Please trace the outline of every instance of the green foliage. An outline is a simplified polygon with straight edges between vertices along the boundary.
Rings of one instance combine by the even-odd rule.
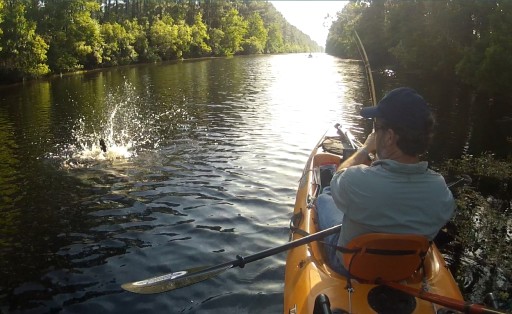
[[[94,0],[56,0],[34,1],[23,0],[11,1],[0,0],[0,53],[4,49],[0,65],[0,70],[4,77],[15,80],[43,75],[48,72],[59,73],[139,62],[166,60],[189,57],[220,56],[229,56],[243,53],[247,54],[318,51],[320,47],[298,29],[290,25],[278,11],[269,2],[255,1],[223,0],[202,2],[192,2],[173,0],[132,0],[128,1]],[[23,5],[15,19],[13,8]],[[12,16],[6,21],[8,11]]]
[[[476,35],[473,44],[467,48],[464,57],[458,65],[456,70],[464,81],[473,85],[484,91],[487,91],[493,94],[500,94],[507,93],[512,87],[512,34],[509,32],[512,27],[512,3],[509,1],[493,1],[488,4],[492,10],[490,10],[484,21],[474,25]]]
[[[177,25],[177,37],[175,40],[175,45],[176,49],[175,54],[177,58],[182,58],[184,54],[186,54],[190,49],[190,47],[192,43],[192,31],[191,27],[186,24],[184,20],[180,20]]]
[[[68,1],[64,0],[52,0],[47,1],[44,8],[48,14],[47,27],[50,27],[51,32],[45,35],[50,38],[49,63],[51,69],[57,73],[61,72],[74,71],[84,68],[91,68],[102,63],[102,53],[101,48],[103,44],[101,35],[99,22],[91,17],[93,13],[99,11],[99,4],[93,1],[83,0]]]
[[[210,38],[207,31],[207,27],[204,22],[203,24],[202,15],[199,11],[194,18],[194,23],[191,28],[191,37],[192,35],[191,44],[192,56],[200,56],[208,54],[213,50],[208,46],[207,42]]]
[[[222,55],[223,52],[222,41],[224,37],[224,32],[220,29],[215,28],[210,31],[210,44],[212,51],[214,55]]]
[[[146,33],[149,28],[149,23],[147,22],[143,25],[139,24],[137,18],[132,20],[126,20],[124,23],[124,27],[126,31],[133,39],[132,44],[134,49],[137,56],[137,61],[155,61],[150,58],[149,53],[150,49],[149,48],[149,42]]]
[[[236,9],[231,9],[225,13],[227,14],[221,18],[221,29],[224,35],[221,40],[221,55],[227,56],[231,56],[238,52],[243,51],[242,44],[244,37],[247,32],[247,23],[242,16],[241,17]]]
[[[173,27],[172,23],[172,19],[168,17],[166,21],[159,19],[154,22],[151,27],[149,37],[151,47],[158,56],[160,60],[164,60],[171,59],[173,51],[173,38],[177,36],[177,28]]]
[[[358,31],[372,64],[378,66],[393,64],[403,71],[416,73],[422,76],[459,80],[471,85],[477,89],[496,96],[507,95],[512,86],[512,11],[512,2],[508,0],[481,1],[477,0],[449,0],[441,1],[433,0],[421,1],[405,0],[372,0],[368,1],[353,1],[347,5],[332,24],[327,40],[326,53],[346,58],[357,57],[352,34],[354,29]]]
[[[0,0],[0,25],[2,25],[4,12],[4,0]],[[2,47],[1,42],[2,36],[3,34],[2,27],[0,27],[0,52],[2,51]]]
[[[450,172],[459,173],[463,173],[474,176],[493,178],[495,180],[508,180],[512,179],[512,161],[499,160],[495,158],[493,154],[489,153],[485,153],[479,156],[463,155],[461,159],[447,161],[443,168]]]
[[[266,45],[266,51],[270,53],[277,53],[284,52],[284,42],[281,31],[280,26],[278,23],[274,23],[270,25],[268,33],[268,39]]]
[[[49,68],[46,64],[48,46],[41,36],[36,34],[36,26],[34,22],[28,21],[25,17],[25,6],[18,2],[9,4],[6,8],[4,20],[0,25],[0,28],[5,30],[1,40],[3,49],[0,52],[1,59],[0,66],[0,70],[15,77],[26,78],[31,78],[43,76],[49,72]]]
[[[330,28],[326,44],[326,52],[333,55],[339,56],[343,58],[356,59],[360,57],[354,36],[354,31],[362,11],[362,7],[354,3],[350,3],[345,6],[342,12],[338,13],[337,20],[333,22]]]
[[[150,45],[160,60],[169,60],[183,57],[183,53],[187,53],[192,42],[192,29],[182,20],[175,24],[173,20],[170,16],[165,16],[161,19],[156,20],[150,28],[150,33],[149,37],[150,41]]]
[[[134,48],[135,37],[133,33],[129,33],[123,26],[115,22],[111,23],[105,23],[101,25],[102,45],[102,60],[104,65],[111,65],[128,64],[137,59],[137,53]]]
[[[259,54],[263,53],[267,40],[268,36],[268,32],[264,25],[263,18],[256,12],[251,15],[247,21],[248,23],[248,30],[246,35],[246,39],[243,44],[243,49],[246,54]]]
[[[512,196],[512,161],[496,160],[492,154],[487,153],[477,157],[468,155],[463,156],[460,160],[449,160],[442,165],[440,171],[448,176],[469,175],[473,180],[470,186],[466,186],[457,190],[456,194],[457,209],[451,222],[455,227],[455,241],[464,252],[464,256],[472,256],[473,263],[461,264],[457,272],[457,277],[464,281],[474,270],[475,265],[496,274],[492,276],[483,276],[477,285],[500,294],[506,294],[506,287],[499,287],[495,278],[512,273],[512,248],[510,234],[510,216]]]

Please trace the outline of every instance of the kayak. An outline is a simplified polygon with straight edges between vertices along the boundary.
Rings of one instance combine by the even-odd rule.
[[[366,250],[367,255],[361,254],[354,258],[358,253],[342,252],[346,267],[350,263],[349,271],[351,275],[343,276],[336,272],[327,264],[324,252],[324,244],[320,241],[316,241],[290,249],[286,261],[284,291],[284,314],[344,313],[456,313],[440,305],[390,287],[398,286],[418,292],[437,295],[464,302],[461,292],[436,245],[425,238],[426,244],[420,239],[415,243],[405,240],[416,239],[414,235],[397,235],[400,240],[388,240],[396,235],[386,234],[371,234],[358,241],[354,240],[347,245],[348,249],[357,247],[360,252]],[[307,161],[299,183],[294,210],[290,225],[290,240],[296,240],[320,231],[316,222],[315,200],[325,182],[324,169],[334,169],[354,152],[360,144],[349,131],[337,124],[335,134],[326,133],[315,147]],[[411,251],[400,246],[403,242],[405,246],[419,247],[417,253],[421,261],[420,265],[414,264],[408,255]],[[383,246],[377,255],[368,254],[371,240],[378,244],[372,249],[378,252],[380,242]],[[397,249],[393,251],[395,245]]]

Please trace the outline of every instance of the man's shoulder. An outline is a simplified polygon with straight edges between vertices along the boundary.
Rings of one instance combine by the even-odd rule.
[[[347,176],[355,176],[360,177],[371,176],[379,172],[380,170],[380,166],[371,164],[373,165],[367,166],[369,165],[360,164],[362,165],[358,165],[350,167],[345,170]]]
[[[364,185],[368,181],[374,180],[376,176],[374,175],[376,171],[375,167],[364,165],[357,165],[355,166],[351,166],[336,174],[339,183],[343,182],[346,183],[350,182],[351,185],[360,183]]]
[[[356,166],[352,166],[348,167],[336,172],[335,174],[336,176],[340,176],[344,178],[361,175],[365,172],[367,168],[371,168],[369,166],[363,165],[354,165]]]

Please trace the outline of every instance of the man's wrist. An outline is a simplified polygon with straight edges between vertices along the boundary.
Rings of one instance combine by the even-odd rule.
[[[362,147],[358,150],[358,154],[359,152],[360,154],[365,156],[369,161],[373,161],[372,155],[369,152],[366,147],[362,146],[364,147]]]

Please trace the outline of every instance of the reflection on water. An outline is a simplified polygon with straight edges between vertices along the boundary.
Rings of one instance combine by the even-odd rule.
[[[284,243],[287,239],[288,219],[292,209],[298,178],[311,148],[326,128],[340,121],[356,127],[358,119],[354,113],[366,97],[360,64],[323,56],[309,59],[299,55],[285,55],[207,60],[122,68],[67,77],[12,88],[2,96],[9,106],[1,112],[0,140],[6,149],[2,151],[2,223],[1,260],[2,277],[0,310],[5,311],[43,313],[50,311],[81,312],[255,312],[280,312],[282,307],[283,270],[284,256],[275,256],[256,262],[242,270],[233,269],[212,280],[163,295],[139,296],[122,291],[119,284],[192,267],[215,264]],[[101,152],[99,139],[105,139],[107,152]],[[362,135],[362,129],[355,127],[355,132]]]
[[[302,55],[282,55],[215,59],[126,67],[65,77],[2,89],[1,96],[5,106],[0,109],[0,176],[1,215],[0,264],[0,312],[129,313],[149,312],[192,313],[281,313],[285,255],[277,255],[252,263],[243,269],[232,269],[211,280],[161,295],[141,296],[121,291],[120,284],[193,267],[212,265],[233,259],[237,255],[247,255],[282,244],[288,239],[288,220],[292,211],[298,180],[309,152],[326,129],[339,121],[350,127],[359,140],[363,141],[368,127],[357,115],[363,103],[370,104],[362,64],[319,54],[313,58]],[[106,140],[107,153],[99,149],[99,139]]]

